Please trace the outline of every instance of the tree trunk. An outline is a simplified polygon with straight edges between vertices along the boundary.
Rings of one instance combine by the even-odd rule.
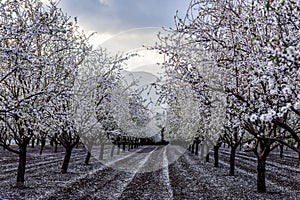
[[[209,154],[210,148],[209,150],[209,146],[206,142],[206,162],[209,162]]]
[[[115,145],[113,143],[111,150],[110,157],[112,158],[114,154]]]
[[[122,144],[123,153],[124,151],[125,153],[126,145],[125,139]]]
[[[194,141],[192,145],[191,153],[194,154],[194,149],[195,145]]]
[[[235,172],[235,159],[236,151],[236,147],[231,147],[230,158],[230,169],[229,174],[230,176],[234,176]]]
[[[202,159],[204,159],[204,144],[201,144],[200,153],[201,160]]]
[[[130,151],[131,145],[131,140],[130,139],[126,141],[128,141],[128,151]]]
[[[280,157],[282,160],[283,156],[283,153],[284,145],[282,144],[280,144],[279,148],[280,146]]]
[[[85,164],[88,165],[89,165],[89,163],[91,155],[92,145],[88,145],[87,154],[85,160]]]
[[[134,149],[134,142],[135,141],[131,140],[131,149]]]
[[[206,155],[206,162],[209,162],[209,151]]]
[[[120,152],[121,145],[119,141],[118,143],[117,156],[118,154],[119,156]]]
[[[138,148],[137,138],[136,140],[135,138],[134,143],[134,148]]]
[[[199,143],[197,142],[196,144],[195,155],[198,156],[199,147]]]
[[[219,167],[219,151],[218,153],[220,146],[219,145],[215,145],[214,148],[214,167]]]
[[[17,187],[22,189],[23,188],[25,187],[24,183],[25,181],[25,177],[26,161],[27,145],[26,141],[25,143],[21,144],[20,148],[19,161],[17,173]]]
[[[57,153],[58,146],[58,142],[56,141],[54,141],[54,152]]]
[[[35,140],[33,138],[31,141],[31,147],[34,148],[35,146]]]
[[[100,146],[100,149],[99,160],[103,160],[104,150],[104,145],[106,144],[102,143]]]
[[[258,156],[257,171],[257,191],[261,193],[267,192],[266,191],[265,174],[265,168],[266,158],[265,160],[264,156]]]
[[[42,139],[41,141],[40,154],[41,155],[45,146],[46,142],[46,139]]]
[[[89,165],[89,161],[91,156],[91,153],[88,151],[86,155],[85,162],[86,165]]]
[[[68,168],[71,156],[72,150],[71,148],[66,148],[65,154],[62,166],[61,171],[63,174],[67,173]]]

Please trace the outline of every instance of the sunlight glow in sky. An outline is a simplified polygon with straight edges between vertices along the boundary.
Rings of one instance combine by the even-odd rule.
[[[174,27],[174,16],[178,10],[180,16],[184,16],[190,0],[61,0],[59,6],[69,15],[78,19],[79,26],[88,34],[96,32],[92,37],[90,41],[95,47],[100,45],[108,49],[108,51],[112,53],[125,52],[132,52],[135,48],[141,56],[129,61],[128,70],[132,70],[136,69],[154,73],[155,74],[160,70],[154,65],[163,61],[162,57],[158,54],[153,52],[148,52],[142,49],[142,45],[149,46],[154,46],[156,39],[156,35],[162,27]]]

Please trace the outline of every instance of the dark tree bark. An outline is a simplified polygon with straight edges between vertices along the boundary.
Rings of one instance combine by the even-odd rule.
[[[225,134],[220,137],[220,141],[224,142],[224,144],[226,143],[230,149],[230,153],[229,166],[230,164],[229,174],[230,176],[234,176],[235,172],[235,161],[236,151],[239,147],[240,150],[242,150],[242,142],[243,134],[241,135],[238,134],[239,130],[238,128],[234,128],[232,129],[228,129],[225,133]]]
[[[265,174],[265,166],[266,160],[264,156],[258,158],[257,169],[257,191],[261,193],[267,192],[266,191]]]
[[[191,153],[194,154],[194,152],[195,142],[193,142],[191,149]]]
[[[89,163],[91,155],[92,145],[88,145],[87,154],[86,153],[85,164],[88,165],[89,165]]]
[[[130,151],[131,147],[131,138],[129,138],[127,139],[128,147],[128,151]]]
[[[122,147],[124,153],[126,149],[126,137],[123,137],[122,143]]]
[[[106,144],[102,143],[101,142],[100,149],[99,160],[103,160],[104,150],[104,145]]]
[[[209,151],[206,155],[206,162],[209,162]]]
[[[253,152],[256,154],[257,160],[257,192],[261,193],[265,193],[266,191],[265,172],[266,174],[266,160],[271,150],[271,146],[272,142],[270,140],[266,139],[260,139],[258,144],[259,144],[260,149],[261,150],[257,151],[259,149],[255,148],[257,149]]]
[[[121,154],[120,153],[121,144],[121,140],[120,136],[117,136],[116,142],[117,148],[117,155]]]
[[[210,157],[209,153],[210,155],[210,147],[207,140],[206,142],[206,148],[205,146],[206,150],[206,162],[209,162]]]
[[[279,145],[280,151],[280,157],[282,160],[283,156],[283,153],[284,145],[282,144]]]
[[[47,139],[43,138],[41,140],[40,155],[41,155],[45,146],[46,142],[46,140]]]
[[[54,141],[54,152],[57,153],[58,151],[57,152],[58,148],[58,142],[56,141]]]
[[[57,133],[55,133],[53,137],[51,139],[50,145],[52,146],[54,146],[54,152],[57,153],[58,146],[58,142]],[[52,142],[52,145],[51,144]]]
[[[15,116],[15,118],[17,129],[14,129],[9,126],[11,131],[14,133],[14,139],[15,143],[18,147],[18,149],[13,148],[9,145],[11,145],[11,140],[13,139],[0,138],[0,146],[13,153],[18,155],[19,159],[17,171],[16,183],[16,187],[20,189],[26,188],[25,187],[25,175],[26,167],[27,151],[27,147],[28,147],[33,136],[33,132],[31,129],[27,129],[26,133],[24,127],[23,129],[24,123],[23,125],[22,120],[20,121],[18,116]]]
[[[135,138],[134,143],[134,148],[138,148],[138,145],[137,138]]]
[[[115,145],[113,143],[112,146],[110,156],[112,158],[114,154]]]
[[[85,160],[85,164],[88,165],[89,165],[90,158],[91,156],[91,154],[88,150]]]
[[[31,142],[31,147],[34,148],[35,146],[35,139],[32,139]]]
[[[22,138],[22,144],[20,144],[19,149],[19,161],[17,173],[17,187],[22,189],[23,188],[25,187],[24,182],[25,184],[25,173],[26,165],[27,147],[28,143],[29,145],[29,140],[28,138],[24,138],[23,140]]]
[[[26,161],[26,148],[23,148],[20,153],[19,156],[19,161],[17,175],[17,186],[18,188],[22,188],[24,187],[25,177]]]
[[[68,168],[71,156],[72,150],[72,148],[66,148],[65,153],[65,154],[62,166],[61,171],[63,174],[67,173]]]
[[[118,137],[117,142],[117,148],[118,146],[117,151],[117,155],[121,154],[120,153],[121,145],[121,139],[122,138]]]
[[[123,141],[122,145],[123,153],[125,151],[126,147],[126,143],[127,142]]]
[[[63,174],[67,173],[68,168],[71,156],[72,151],[75,146],[78,145],[79,141],[80,141],[80,137],[78,135],[74,136],[72,136],[66,132],[59,138],[62,145],[64,146],[65,150],[65,154],[62,166],[61,171]]]
[[[57,136],[58,137],[56,132],[55,136],[54,145],[55,147],[54,152],[57,153],[59,143],[58,140]]]
[[[235,163],[236,147],[234,146],[231,147],[230,158],[230,169],[229,174],[230,176],[234,176],[235,174]]]
[[[131,149],[134,149],[134,139],[131,139]]]
[[[201,144],[200,149],[200,155],[201,159],[204,159],[204,144]]]
[[[19,153],[18,151],[19,157],[19,161],[17,173],[17,187],[21,189],[23,189],[25,186],[25,178],[26,162],[27,150],[27,146],[29,145],[31,138],[32,137],[29,137],[25,136],[24,129],[22,128],[19,129],[20,133],[20,136],[22,136],[22,138],[20,138],[20,143],[18,144],[19,148]],[[31,130],[28,131],[32,132]]]
[[[195,155],[198,156],[199,146],[199,142],[196,142],[196,144]]]
[[[214,148],[214,167],[219,167],[219,151],[220,145],[215,145]]]
[[[117,153],[117,155],[120,155],[120,150],[121,146],[119,142],[118,144]]]

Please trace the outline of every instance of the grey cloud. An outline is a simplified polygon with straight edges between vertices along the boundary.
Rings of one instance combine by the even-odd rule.
[[[138,27],[152,27],[173,26],[173,17],[177,9],[182,15],[185,13],[189,0],[62,0],[60,5],[65,12],[72,16],[77,16],[80,23],[86,28],[101,32],[113,32],[125,30]]]

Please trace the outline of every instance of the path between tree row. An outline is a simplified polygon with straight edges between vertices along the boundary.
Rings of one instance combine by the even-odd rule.
[[[144,147],[108,162],[104,165],[93,159],[87,171],[83,163],[84,156],[83,151],[78,151],[75,155],[70,166],[70,172],[67,176],[68,182],[65,176],[58,180],[58,175],[53,171],[57,170],[52,162],[46,159],[47,167],[39,169],[35,166],[36,172],[29,168],[29,175],[30,179],[38,179],[43,172],[45,177],[41,183],[46,185],[42,186],[35,185],[24,191],[8,191],[10,193],[0,192],[0,196],[9,199],[22,199],[22,192],[24,199],[135,199],[245,199],[296,199],[300,194],[299,189],[288,185],[282,188],[281,181],[286,181],[290,169],[292,175],[291,180],[299,185],[299,177],[293,177],[297,175],[296,168],[292,167],[287,169],[281,168],[279,163],[271,161],[271,167],[267,170],[279,170],[280,175],[276,179],[267,172],[267,183],[269,192],[265,194],[260,194],[256,193],[256,176],[254,171],[256,163],[250,159],[246,159],[242,153],[237,153],[237,161],[236,176],[228,176],[228,149],[221,149],[220,156],[220,168],[214,168],[212,162],[206,163],[198,157],[187,152],[174,162],[172,160],[171,155],[181,154],[175,147],[170,146],[164,147],[151,146]],[[34,194],[34,189],[41,190],[33,196],[30,195],[30,189]],[[49,183],[51,174],[53,177],[53,182]],[[72,168],[80,168],[73,171]],[[120,170],[123,166],[124,171]],[[158,170],[151,171],[153,168]],[[49,166],[53,164],[52,168]],[[271,177],[269,181],[268,176]]]

